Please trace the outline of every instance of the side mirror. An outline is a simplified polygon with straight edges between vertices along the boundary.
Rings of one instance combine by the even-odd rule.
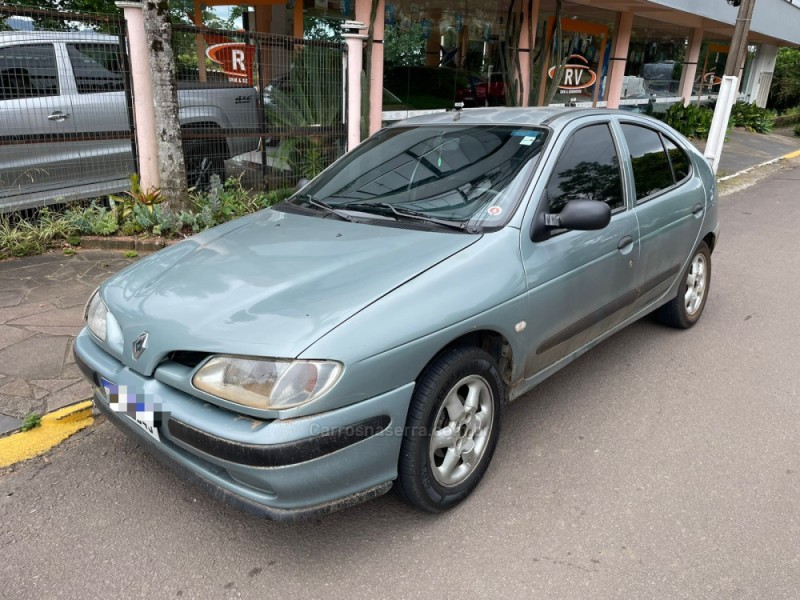
[[[606,202],[591,200],[571,200],[565,204],[561,212],[557,214],[545,214],[545,225],[550,228],[554,227],[575,230],[599,230],[604,228],[609,224],[611,216],[611,209]]]
[[[310,183],[310,179],[304,177],[299,180],[298,181],[296,185],[296,191],[298,191],[302,189],[307,185]]]

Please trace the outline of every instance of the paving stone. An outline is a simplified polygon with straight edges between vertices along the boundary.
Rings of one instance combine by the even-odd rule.
[[[24,329],[4,325],[0,325],[0,350],[30,337],[34,334]]]
[[[72,274],[73,280],[68,282],[50,281],[46,282],[42,285],[30,291],[26,296],[26,302],[39,302],[45,300],[55,301],[55,299],[64,298],[82,298],[84,303],[87,300],[93,289],[88,285],[74,279],[76,275]]]
[[[6,323],[13,320],[32,315],[44,313],[52,310],[56,307],[51,303],[46,301],[35,303],[25,303],[17,306],[5,308],[0,308],[0,324]]]
[[[83,308],[79,306],[67,309],[54,309],[49,311],[15,319],[8,323],[14,325],[49,326],[78,326],[82,327],[84,322],[83,315]]]
[[[68,379],[58,379],[36,380],[31,380],[30,383],[35,386],[46,390],[49,392],[54,392],[74,384],[81,380],[79,378],[72,378]]]
[[[0,293],[0,308],[11,307],[19,305],[22,301],[24,297],[24,291],[5,291]]]
[[[71,363],[64,366],[61,373],[61,378],[66,379],[66,378],[83,379],[83,374],[75,363]]]
[[[3,394],[0,394],[0,413],[19,418],[23,418],[32,412],[42,412],[46,407],[46,403],[30,398],[25,398]]]
[[[33,394],[35,400],[40,400],[46,396],[51,393],[49,390],[35,386],[32,386]]]
[[[86,294],[61,297],[51,300],[57,307],[63,309],[78,306],[83,308],[86,304],[90,295],[95,288],[86,286]]]
[[[13,417],[0,414],[0,436],[11,432],[16,430],[20,427],[22,423],[21,419]]]
[[[51,379],[61,376],[67,344],[69,337],[35,336],[17,343],[0,351],[0,373],[10,376],[28,380],[37,379]]]
[[[80,332],[83,325],[67,326],[53,326],[49,327],[45,326],[25,325],[25,329],[31,332],[36,332],[56,336],[77,336]]]
[[[65,406],[90,399],[92,396],[92,388],[88,381],[83,380],[69,387],[49,395],[47,399],[47,411],[49,412]]]
[[[0,394],[16,396],[25,398],[29,398],[33,397],[31,386],[26,381],[19,379],[3,384],[0,388]]]

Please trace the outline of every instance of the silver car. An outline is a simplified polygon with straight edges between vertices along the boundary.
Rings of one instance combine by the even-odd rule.
[[[519,397],[607,337],[650,312],[667,325],[686,329],[698,322],[708,298],[712,255],[719,231],[714,175],[703,157],[679,134],[656,120],[617,111],[562,109],[480,109],[414,118],[385,129],[355,148],[283,204],[197,235],[137,263],[105,282],[87,305],[87,325],[74,344],[77,361],[94,385],[96,406],[155,455],[214,495],[246,510],[275,519],[292,519],[323,514],[394,489],[418,509],[435,512],[451,508],[468,496],[486,472],[499,441],[505,404]]]

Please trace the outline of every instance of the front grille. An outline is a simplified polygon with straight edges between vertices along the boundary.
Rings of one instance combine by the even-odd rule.
[[[194,351],[174,351],[168,355],[168,361],[169,360],[190,368],[195,368],[209,356],[209,353]]]

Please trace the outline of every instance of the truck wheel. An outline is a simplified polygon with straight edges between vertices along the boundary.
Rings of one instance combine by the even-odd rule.
[[[429,512],[439,512],[451,508],[466,498],[477,485],[487,470],[499,438],[502,412],[505,401],[505,386],[492,356],[480,349],[472,347],[457,347],[446,352],[434,360],[417,382],[409,410],[400,456],[395,488],[401,499],[419,509]]]
[[[184,151],[184,156],[188,187],[200,191],[207,191],[210,187],[212,175],[216,175],[224,182],[225,173],[224,156],[214,144],[201,142],[188,144]]]

